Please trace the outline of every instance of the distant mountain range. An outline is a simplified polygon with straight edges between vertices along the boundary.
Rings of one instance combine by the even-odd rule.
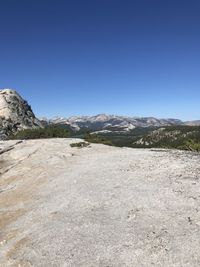
[[[200,120],[193,120],[195,121],[190,121],[184,122],[184,125],[193,126],[200,126]]]
[[[8,136],[20,130],[44,127],[48,125],[61,125],[70,128],[73,132],[77,132],[82,130],[87,131],[99,133],[125,133],[130,132],[134,129],[138,127],[160,127],[178,125],[189,125],[191,126],[200,125],[200,120],[184,122],[180,120],[176,119],[160,119],[152,117],[133,117],[121,116],[113,115],[101,114],[94,116],[75,116],[68,118],[59,117],[55,117],[51,119],[37,119],[34,114],[32,110],[30,105],[14,90],[10,89],[2,89],[0,92],[0,139],[4,139]]]
[[[44,124],[64,125],[68,125],[72,130],[77,131],[84,129],[88,129],[92,131],[101,132],[127,132],[132,130],[137,127],[160,127],[164,126],[183,125],[189,125],[193,126],[196,125],[200,125],[200,121],[194,121],[184,122],[178,119],[168,118],[170,119],[160,119],[152,117],[131,117],[112,115],[102,114],[94,116],[74,116],[69,118],[57,117],[53,118],[49,120],[45,119],[42,120]]]

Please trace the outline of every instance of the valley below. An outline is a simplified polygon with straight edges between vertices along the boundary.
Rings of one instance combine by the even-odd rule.
[[[0,141],[0,266],[82,266],[92,267],[96,266],[109,267],[149,267],[153,266],[160,267],[200,267],[200,154],[195,152],[182,151],[171,149],[156,149],[117,147],[100,144],[91,144],[83,148],[71,147],[70,144],[81,142],[84,140],[73,138],[56,138],[52,139]]]

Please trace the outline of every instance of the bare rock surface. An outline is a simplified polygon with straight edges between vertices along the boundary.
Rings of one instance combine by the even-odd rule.
[[[200,154],[170,150],[161,150],[118,148],[95,144],[80,149],[70,147],[70,143],[79,141],[74,139],[51,139],[49,140],[9,141],[0,142],[0,260],[0,266],[81,266],[92,267],[96,266],[111,267],[135,266],[140,267],[200,267]]]

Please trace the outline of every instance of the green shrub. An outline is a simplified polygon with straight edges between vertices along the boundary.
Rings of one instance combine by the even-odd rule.
[[[76,143],[71,143],[70,145],[71,147],[75,147],[79,148],[88,147],[90,144],[86,142],[78,142]]]
[[[181,149],[187,150],[200,152],[200,142],[195,142],[195,141],[191,139],[191,140],[186,141],[185,144],[179,147]]]

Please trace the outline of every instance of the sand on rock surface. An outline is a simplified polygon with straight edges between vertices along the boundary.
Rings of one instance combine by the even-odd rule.
[[[50,266],[119,267],[127,266],[134,267],[200,267],[200,155],[196,153],[168,150],[119,148],[95,144],[82,148],[70,147],[71,143],[81,141],[74,139],[48,139],[44,140],[8,141],[0,142],[0,266]]]

